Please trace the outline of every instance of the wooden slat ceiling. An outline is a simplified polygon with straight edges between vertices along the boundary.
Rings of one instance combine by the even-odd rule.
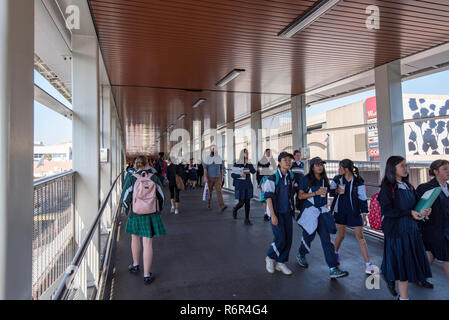
[[[449,41],[449,0],[347,0],[343,1],[293,38],[280,38],[277,34],[314,5],[316,1],[276,0],[196,0],[190,1],[174,0],[89,0],[113,91],[127,129],[128,149],[148,151],[149,147],[141,146],[134,135],[144,134],[134,128],[158,132],[172,123],[179,128],[180,122],[175,119],[183,112],[188,116],[182,123],[190,131],[192,120],[208,119],[212,122],[224,123],[233,120],[243,107],[247,113],[260,109],[265,96],[290,96],[310,90]],[[380,30],[368,30],[365,26],[367,15],[365,11],[368,5],[377,5],[380,9]],[[234,68],[247,69],[244,73],[221,89],[214,84]],[[190,107],[199,98],[207,98],[206,102],[195,110]]]

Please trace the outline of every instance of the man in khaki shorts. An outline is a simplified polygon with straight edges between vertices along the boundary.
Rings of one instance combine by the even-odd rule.
[[[207,202],[207,208],[211,210],[211,203],[212,195],[214,187],[215,187],[219,204],[222,212],[228,207],[225,206],[222,194],[223,166],[223,161],[220,156],[216,152],[216,147],[211,145],[211,152],[204,161],[204,181],[208,184],[209,192],[210,196]]]

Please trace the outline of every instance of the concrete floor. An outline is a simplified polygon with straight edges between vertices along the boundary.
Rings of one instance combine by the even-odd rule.
[[[201,201],[202,193],[199,189],[181,192],[180,215],[169,214],[170,207],[168,203],[162,215],[168,235],[153,239],[154,255],[152,271],[156,280],[149,286],[143,285],[143,274],[130,274],[126,268],[132,262],[130,247],[130,235],[125,233],[126,215],[121,217],[114,257],[114,266],[109,285],[110,293],[106,298],[135,300],[178,299],[184,300],[223,299],[269,300],[276,299],[290,300],[305,299],[356,300],[383,299],[390,300],[394,299],[389,293],[384,282],[380,279],[380,289],[368,290],[365,285],[366,279],[363,260],[353,232],[349,230],[340,250],[342,262],[341,269],[349,271],[349,277],[330,280],[319,237],[312,242],[311,252],[308,256],[309,268],[304,270],[296,263],[296,255],[300,243],[301,233],[299,226],[294,224],[293,244],[288,265],[293,272],[292,276],[286,276],[277,271],[273,276],[265,270],[265,255],[272,238],[270,223],[264,221],[262,205],[256,201],[252,202],[251,218],[254,224],[250,226],[243,225],[244,209],[240,209],[237,221],[232,218],[232,207],[235,203],[233,194],[224,192],[224,196],[228,209],[221,213],[214,193],[211,211],[207,211],[205,203]],[[434,289],[423,289],[411,283],[409,293],[411,299],[449,299],[449,282],[444,275],[441,264],[432,265]],[[383,245],[381,241],[367,236],[367,241],[372,260],[379,267],[382,260]]]

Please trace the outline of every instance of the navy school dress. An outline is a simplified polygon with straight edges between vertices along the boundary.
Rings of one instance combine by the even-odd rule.
[[[430,267],[425,250],[421,232],[418,223],[411,214],[411,210],[417,205],[417,199],[415,191],[409,188],[408,185],[402,182],[398,182],[394,188],[390,185],[383,185],[378,196],[378,200],[381,206],[382,222],[382,229],[384,233],[384,253],[381,270],[386,279],[392,281],[396,280],[414,282],[421,282],[432,276]]]
[[[330,195],[334,197],[331,207],[331,211],[333,211],[335,222],[340,225],[344,225],[352,227],[358,227],[363,226],[363,222],[361,213],[368,213],[368,209],[366,192],[366,188],[362,181],[358,179],[355,174],[351,181],[347,181],[343,175],[336,175],[332,181],[330,187]],[[344,194],[337,194],[336,191],[338,187],[342,182],[345,186],[345,190]]]
[[[257,172],[254,167],[251,163],[234,163],[233,172],[238,168],[248,169],[250,173],[246,175],[245,179],[239,179],[242,177],[238,174],[234,173],[230,174],[234,181],[235,193],[235,199],[240,200],[244,200],[253,198],[253,185],[251,175]]]
[[[422,228],[424,245],[425,245],[426,251],[430,251],[437,260],[444,261],[449,261],[449,198],[443,190],[432,206],[432,211],[429,217],[429,220],[420,223]],[[436,179],[433,179],[427,183],[421,184],[417,189],[417,195],[420,199],[424,193],[429,190],[437,187],[441,187]]]

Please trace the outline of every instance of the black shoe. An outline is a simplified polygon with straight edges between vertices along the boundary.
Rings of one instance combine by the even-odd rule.
[[[144,284],[147,285],[151,284],[154,280],[155,277],[151,274],[153,273],[150,273],[150,276],[144,277]]]
[[[387,283],[387,287],[389,291],[394,297],[398,296],[398,294],[395,288],[395,281],[391,281],[386,279],[384,275],[383,278],[386,283]]]
[[[252,222],[248,219],[249,220],[245,220],[244,224],[247,225],[252,225]]]
[[[134,266],[133,264],[129,265],[128,268],[129,272],[134,273],[135,273],[139,272],[140,268],[139,269],[139,265]]]
[[[233,210],[233,218],[236,219],[237,219],[237,212],[234,208]]]
[[[434,285],[428,281],[426,280],[424,281],[418,282],[417,285],[424,288],[433,289],[434,287]]]
[[[264,215],[264,221],[268,222],[269,220],[269,216],[265,214]]]

